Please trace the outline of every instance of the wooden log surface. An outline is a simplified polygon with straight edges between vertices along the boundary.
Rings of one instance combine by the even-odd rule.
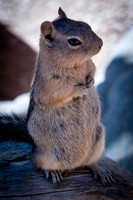
[[[27,143],[21,142],[9,141],[5,141],[0,143],[0,199],[5,200],[27,200],[31,199],[36,200],[60,200],[65,199],[72,200],[84,200],[88,199],[93,200],[113,200],[111,199],[128,200],[133,199],[133,175],[125,169],[121,167],[116,163],[108,158],[101,161],[100,165],[104,165],[105,168],[110,168],[112,173],[115,180],[115,183],[103,185],[100,179],[96,180],[93,177],[93,175],[89,169],[87,168],[78,169],[70,171],[64,173],[63,178],[64,180],[62,184],[58,185],[53,184],[50,180],[46,182],[43,172],[35,168],[32,164],[30,157],[32,149],[31,145]]]

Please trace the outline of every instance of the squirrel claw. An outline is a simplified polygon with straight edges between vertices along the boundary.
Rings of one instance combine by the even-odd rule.
[[[46,180],[50,179],[49,178],[49,171],[48,170],[44,170],[44,172]]]
[[[86,88],[89,88],[90,87],[94,84],[94,80],[92,76],[88,75],[86,78]]]
[[[98,178],[99,177],[100,177],[102,182],[104,185],[107,184],[115,183],[115,181],[110,171],[106,170],[101,167],[97,166],[93,167],[95,166],[91,166],[90,169],[92,171],[94,175],[94,179],[97,180]]]
[[[62,176],[60,171],[54,171],[44,170],[44,172],[46,180],[48,180],[50,177],[52,181],[54,184],[60,184],[63,180]]]

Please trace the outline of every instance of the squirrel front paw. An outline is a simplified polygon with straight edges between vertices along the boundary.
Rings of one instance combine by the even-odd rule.
[[[86,86],[87,88],[91,87],[94,83],[94,78],[90,75],[89,74],[86,78]]]

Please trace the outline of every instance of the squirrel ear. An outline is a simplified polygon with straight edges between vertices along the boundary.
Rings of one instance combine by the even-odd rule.
[[[52,22],[46,21],[42,23],[40,28],[41,30],[41,32],[45,39],[45,43],[46,42],[48,46],[51,46],[54,39],[53,37],[54,33],[53,35],[54,30],[54,26],[53,26]]]
[[[66,14],[65,13],[62,9],[63,8],[59,7],[58,13],[61,19],[63,17],[67,18]]]
[[[41,33],[45,36],[44,37],[50,34],[51,35],[53,33],[54,27],[52,23],[53,22],[47,21],[46,21],[42,23],[40,29],[41,29]]]

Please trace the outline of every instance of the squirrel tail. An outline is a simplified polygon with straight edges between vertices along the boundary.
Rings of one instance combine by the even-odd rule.
[[[23,116],[11,115],[0,115],[0,142],[1,142],[9,140],[21,141],[25,142],[32,143],[32,140],[29,134],[28,133],[26,122],[26,118],[22,117]]]

